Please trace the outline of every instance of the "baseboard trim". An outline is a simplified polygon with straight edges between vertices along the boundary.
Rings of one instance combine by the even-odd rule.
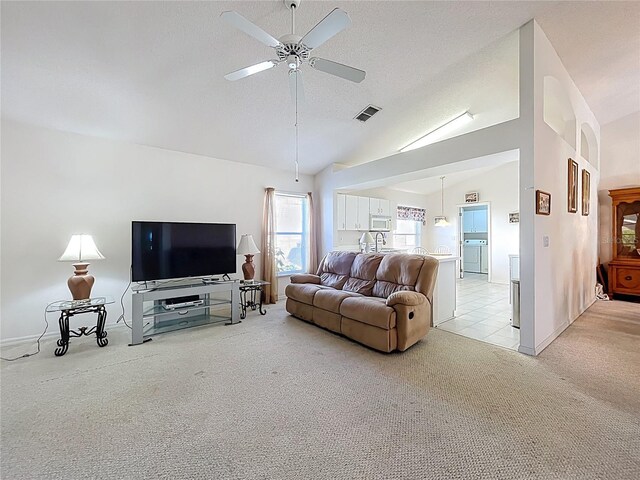
[[[16,346],[25,343],[33,343],[41,336],[39,334],[20,337],[14,337],[0,341],[0,348],[6,348]],[[60,335],[56,319],[56,321],[49,321],[48,331],[43,335],[42,339],[47,339],[51,337],[59,337]],[[105,330],[109,331],[109,330],[127,327],[123,324],[118,324],[114,322],[105,324]]]
[[[553,332],[539,344],[535,347],[535,351],[534,355],[537,356],[561,334],[564,330],[570,326],[570,323],[567,321],[565,321]]]
[[[572,324],[594,304],[598,299],[594,296],[587,304],[585,308],[574,319],[567,321],[563,323],[546,338],[539,344],[535,347],[535,351],[533,355],[537,356],[547,347],[567,328]],[[531,350],[526,348],[523,350]],[[522,353],[528,353],[523,351]]]
[[[520,345],[517,352],[532,356],[535,356],[535,350],[528,347],[527,347]]]

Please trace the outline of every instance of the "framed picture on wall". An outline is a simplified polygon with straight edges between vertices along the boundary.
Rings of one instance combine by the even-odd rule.
[[[590,212],[590,173],[586,169],[582,169],[582,216],[588,216]]]
[[[519,223],[519,212],[512,212],[514,213],[509,213],[509,223],[511,224],[515,223]]]
[[[568,210],[571,213],[577,213],[578,189],[578,165],[573,159],[569,158],[568,161]]]
[[[470,192],[465,194],[465,203],[475,203],[479,201],[479,196],[478,192]]]
[[[551,211],[551,194],[549,193],[538,190],[536,190],[536,214],[543,215],[550,215]]]

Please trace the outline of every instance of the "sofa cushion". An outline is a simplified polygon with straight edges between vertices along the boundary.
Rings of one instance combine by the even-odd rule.
[[[322,289],[316,293],[313,299],[313,306],[330,312],[336,313],[340,313],[340,306],[344,299],[352,297],[361,297],[361,295],[354,293],[331,289]]]
[[[322,286],[318,285],[310,284],[288,284],[285,289],[285,294],[287,297],[302,303],[313,305],[313,299],[315,295],[319,290],[323,290]]]
[[[376,282],[373,287],[372,291],[372,295],[376,297],[385,298],[397,291],[408,290],[415,291],[415,285],[424,262],[424,257],[420,255],[394,254],[388,254],[384,256],[376,273]]]
[[[387,306],[384,299],[372,297],[361,297],[344,299],[340,307],[340,312],[342,316],[370,325],[380,328],[388,330],[396,326],[396,314],[394,309]]]
[[[350,270],[349,277],[343,287],[343,290],[359,293],[367,296],[371,296],[376,277],[376,272],[384,256],[380,254],[361,254],[356,257],[353,262]]]
[[[319,269],[319,273],[322,285],[331,287],[340,290],[347,280],[353,261],[358,254],[354,252],[339,251],[335,251],[329,253],[324,259]]]

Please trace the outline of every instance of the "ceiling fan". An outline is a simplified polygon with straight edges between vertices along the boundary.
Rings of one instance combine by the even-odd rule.
[[[318,57],[310,57],[312,50],[318,47],[350,25],[351,21],[347,13],[337,7],[333,10],[304,36],[300,36],[295,33],[295,11],[299,7],[301,0],[283,0],[284,5],[291,10],[291,33],[283,35],[278,40],[235,11],[226,11],[221,14],[222,18],[235,27],[275,50],[277,58],[243,68],[225,75],[226,80],[235,81],[274,67],[285,61],[289,68],[289,80],[292,96],[294,101],[303,99],[302,74],[300,67],[307,62],[314,69],[340,77],[353,82],[359,83],[365,78],[366,72],[352,67]]]

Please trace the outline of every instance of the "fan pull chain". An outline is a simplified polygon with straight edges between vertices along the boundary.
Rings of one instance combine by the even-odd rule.
[[[299,183],[299,168],[298,153],[299,149],[298,144],[298,76],[297,78],[298,73],[297,71],[293,74],[296,75],[295,80],[295,89],[296,93],[295,106],[295,181]]]

